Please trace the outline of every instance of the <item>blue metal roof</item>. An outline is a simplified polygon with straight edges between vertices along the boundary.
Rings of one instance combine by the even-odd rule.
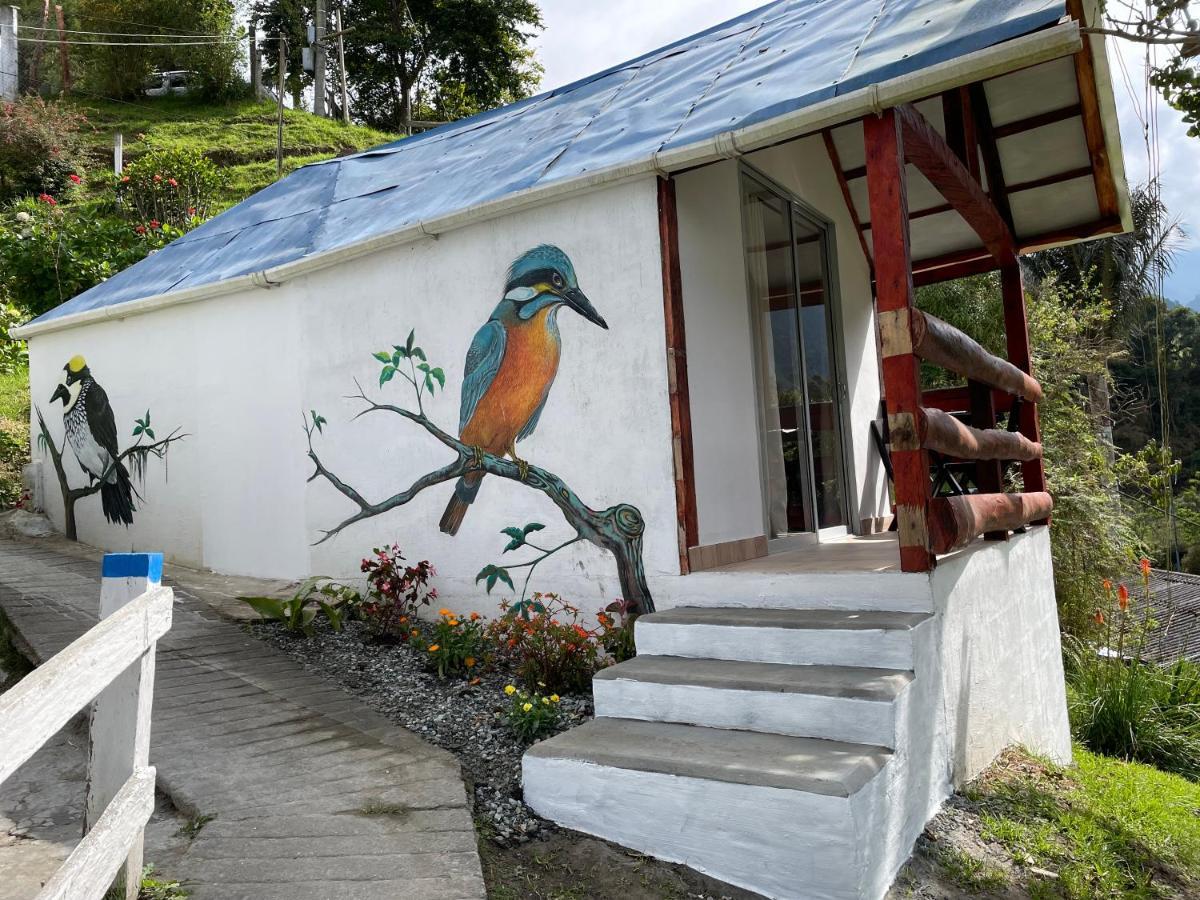
[[[41,316],[37,322],[142,298],[226,280],[343,247],[534,187],[615,165],[647,160],[654,154],[774,118],[857,89],[944,62],[1055,23],[1065,13],[1065,0],[778,0],[715,27],[556,90],[355,155],[305,166],[185,235],[153,255]]]

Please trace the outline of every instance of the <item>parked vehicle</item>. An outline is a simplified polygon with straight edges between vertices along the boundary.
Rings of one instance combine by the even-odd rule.
[[[157,72],[150,76],[144,83],[144,94],[149,97],[178,96],[190,93],[195,73],[187,70],[176,70],[172,71]]]

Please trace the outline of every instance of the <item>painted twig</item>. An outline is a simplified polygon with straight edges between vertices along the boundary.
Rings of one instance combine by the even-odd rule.
[[[315,468],[308,481],[324,478],[338,491],[358,506],[358,512],[324,532],[317,544],[323,543],[354,523],[377,516],[406,504],[428,487],[456,479],[472,471],[478,471],[524,484],[542,493],[552,501],[578,536],[610,552],[615,558],[624,599],[635,604],[639,612],[653,612],[654,606],[642,565],[642,541],[645,525],[640,511],[628,504],[619,504],[604,510],[595,510],[586,505],[557,475],[531,464],[523,472],[516,462],[469,447],[437,426],[424,413],[370,400],[357,382],[358,393],[348,398],[362,401],[366,406],[354,418],[376,412],[389,412],[415,423],[457,455],[453,462],[419,478],[407,489],[376,503],[369,502],[360,493],[329,470],[321,461],[312,444],[313,433],[318,427],[306,418],[304,426],[308,441],[308,455]]]

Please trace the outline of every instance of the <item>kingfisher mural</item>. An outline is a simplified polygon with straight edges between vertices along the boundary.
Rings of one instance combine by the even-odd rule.
[[[95,379],[84,357],[76,354],[64,365],[64,376],[51,396],[50,403],[61,400],[63,405],[64,449],[55,443],[40,409],[35,409],[40,428],[38,443],[51,456],[64,502],[64,533],[71,540],[77,539],[75,505],[78,500],[100,492],[103,515],[108,522],[128,526],[133,523],[138,494],[133,481],[143,479],[147,459],[151,456],[164,460],[171,444],[185,437],[177,428],[162,439],[156,439],[148,409],[143,418],[135,419],[134,444],[120,451],[116,419],[105,390]],[[89,486],[71,489],[61,455],[68,444],[80,467],[88,477]]]
[[[558,312],[565,306],[606,331],[608,324],[581,289],[571,258],[557,246],[543,243],[521,254],[508,266],[501,300],[475,335],[467,351],[460,402],[457,438],[434,423],[427,413],[426,399],[445,389],[445,372],[431,364],[411,331],[405,343],[372,354],[380,364],[379,389],[398,379],[410,384],[416,409],[372,400],[361,387],[353,398],[365,405],[356,418],[367,413],[391,413],[414,423],[456,454],[456,460],[415,480],[410,486],[381,501],[373,502],[325,466],[313,443],[325,431],[329,420],[312,409],[305,418],[308,455],[315,469],[308,481],[322,479],[359,508],[356,512],[323,533],[316,543],[326,542],[351,525],[406,505],[427,488],[453,480],[456,486],[438,526],[443,533],[457,535],[486,475],[508,479],[540,492],[556,506],[575,535],[545,548],[531,536],[547,527],[537,521],[502,529],[508,540],[500,554],[523,550],[532,555],[520,561],[485,565],[475,578],[490,592],[501,582],[516,594],[512,572],[524,572],[524,583],[512,610],[527,613],[530,578],[541,561],[579,542],[588,541],[610,552],[615,559],[624,600],[638,612],[654,611],[642,563],[643,518],[637,507],[624,503],[601,510],[590,509],[558,476],[519,457],[515,445],[535,432],[558,372],[561,354]]]
[[[524,253],[509,268],[503,298],[475,336],[467,354],[460,409],[460,439],[478,452],[510,457],[527,474],[527,463],[517,456],[515,444],[533,434],[557,374],[562,349],[556,314],[564,305],[607,331],[608,325],[581,290],[572,263],[559,247],[544,244]],[[456,535],[468,509],[476,497],[485,472],[477,470],[460,478],[439,525],[443,533]]]

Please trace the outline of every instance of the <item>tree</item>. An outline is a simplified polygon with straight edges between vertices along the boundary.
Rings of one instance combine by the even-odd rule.
[[[261,33],[259,51],[262,56],[264,80],[274,90],[278,77],[279,46],[277,41],[281,34],[286,42],[286,64],[285,91],[291,95],[294,109],[303,109],[303,91],[312,84],[312,76],[303,69],[303,49],[308,46],[307,29],[312,22],[312,7],[297,0],[259,0],[253,5],[252,18]]]
[[[1159,49],[1162,53],[1151,56],[1150,81],[1173,107],[1183,113],[1191,136],[1200,136],[1200,71],[1196,61],[1200,54],[1200,24],[1191,12],[1192,0],[1101,0],[1102,22],[1087,31],[1121,38]]]
[[[354,32],[346,37],[346,69],[356,102],[356,117],[370,125],[411,133],[416,110],[448,119],[524,98],[535,89],[541,74],[527,42],[541,26],[541,12],[533,0],[343,0],[343,21],[353,24]]]

